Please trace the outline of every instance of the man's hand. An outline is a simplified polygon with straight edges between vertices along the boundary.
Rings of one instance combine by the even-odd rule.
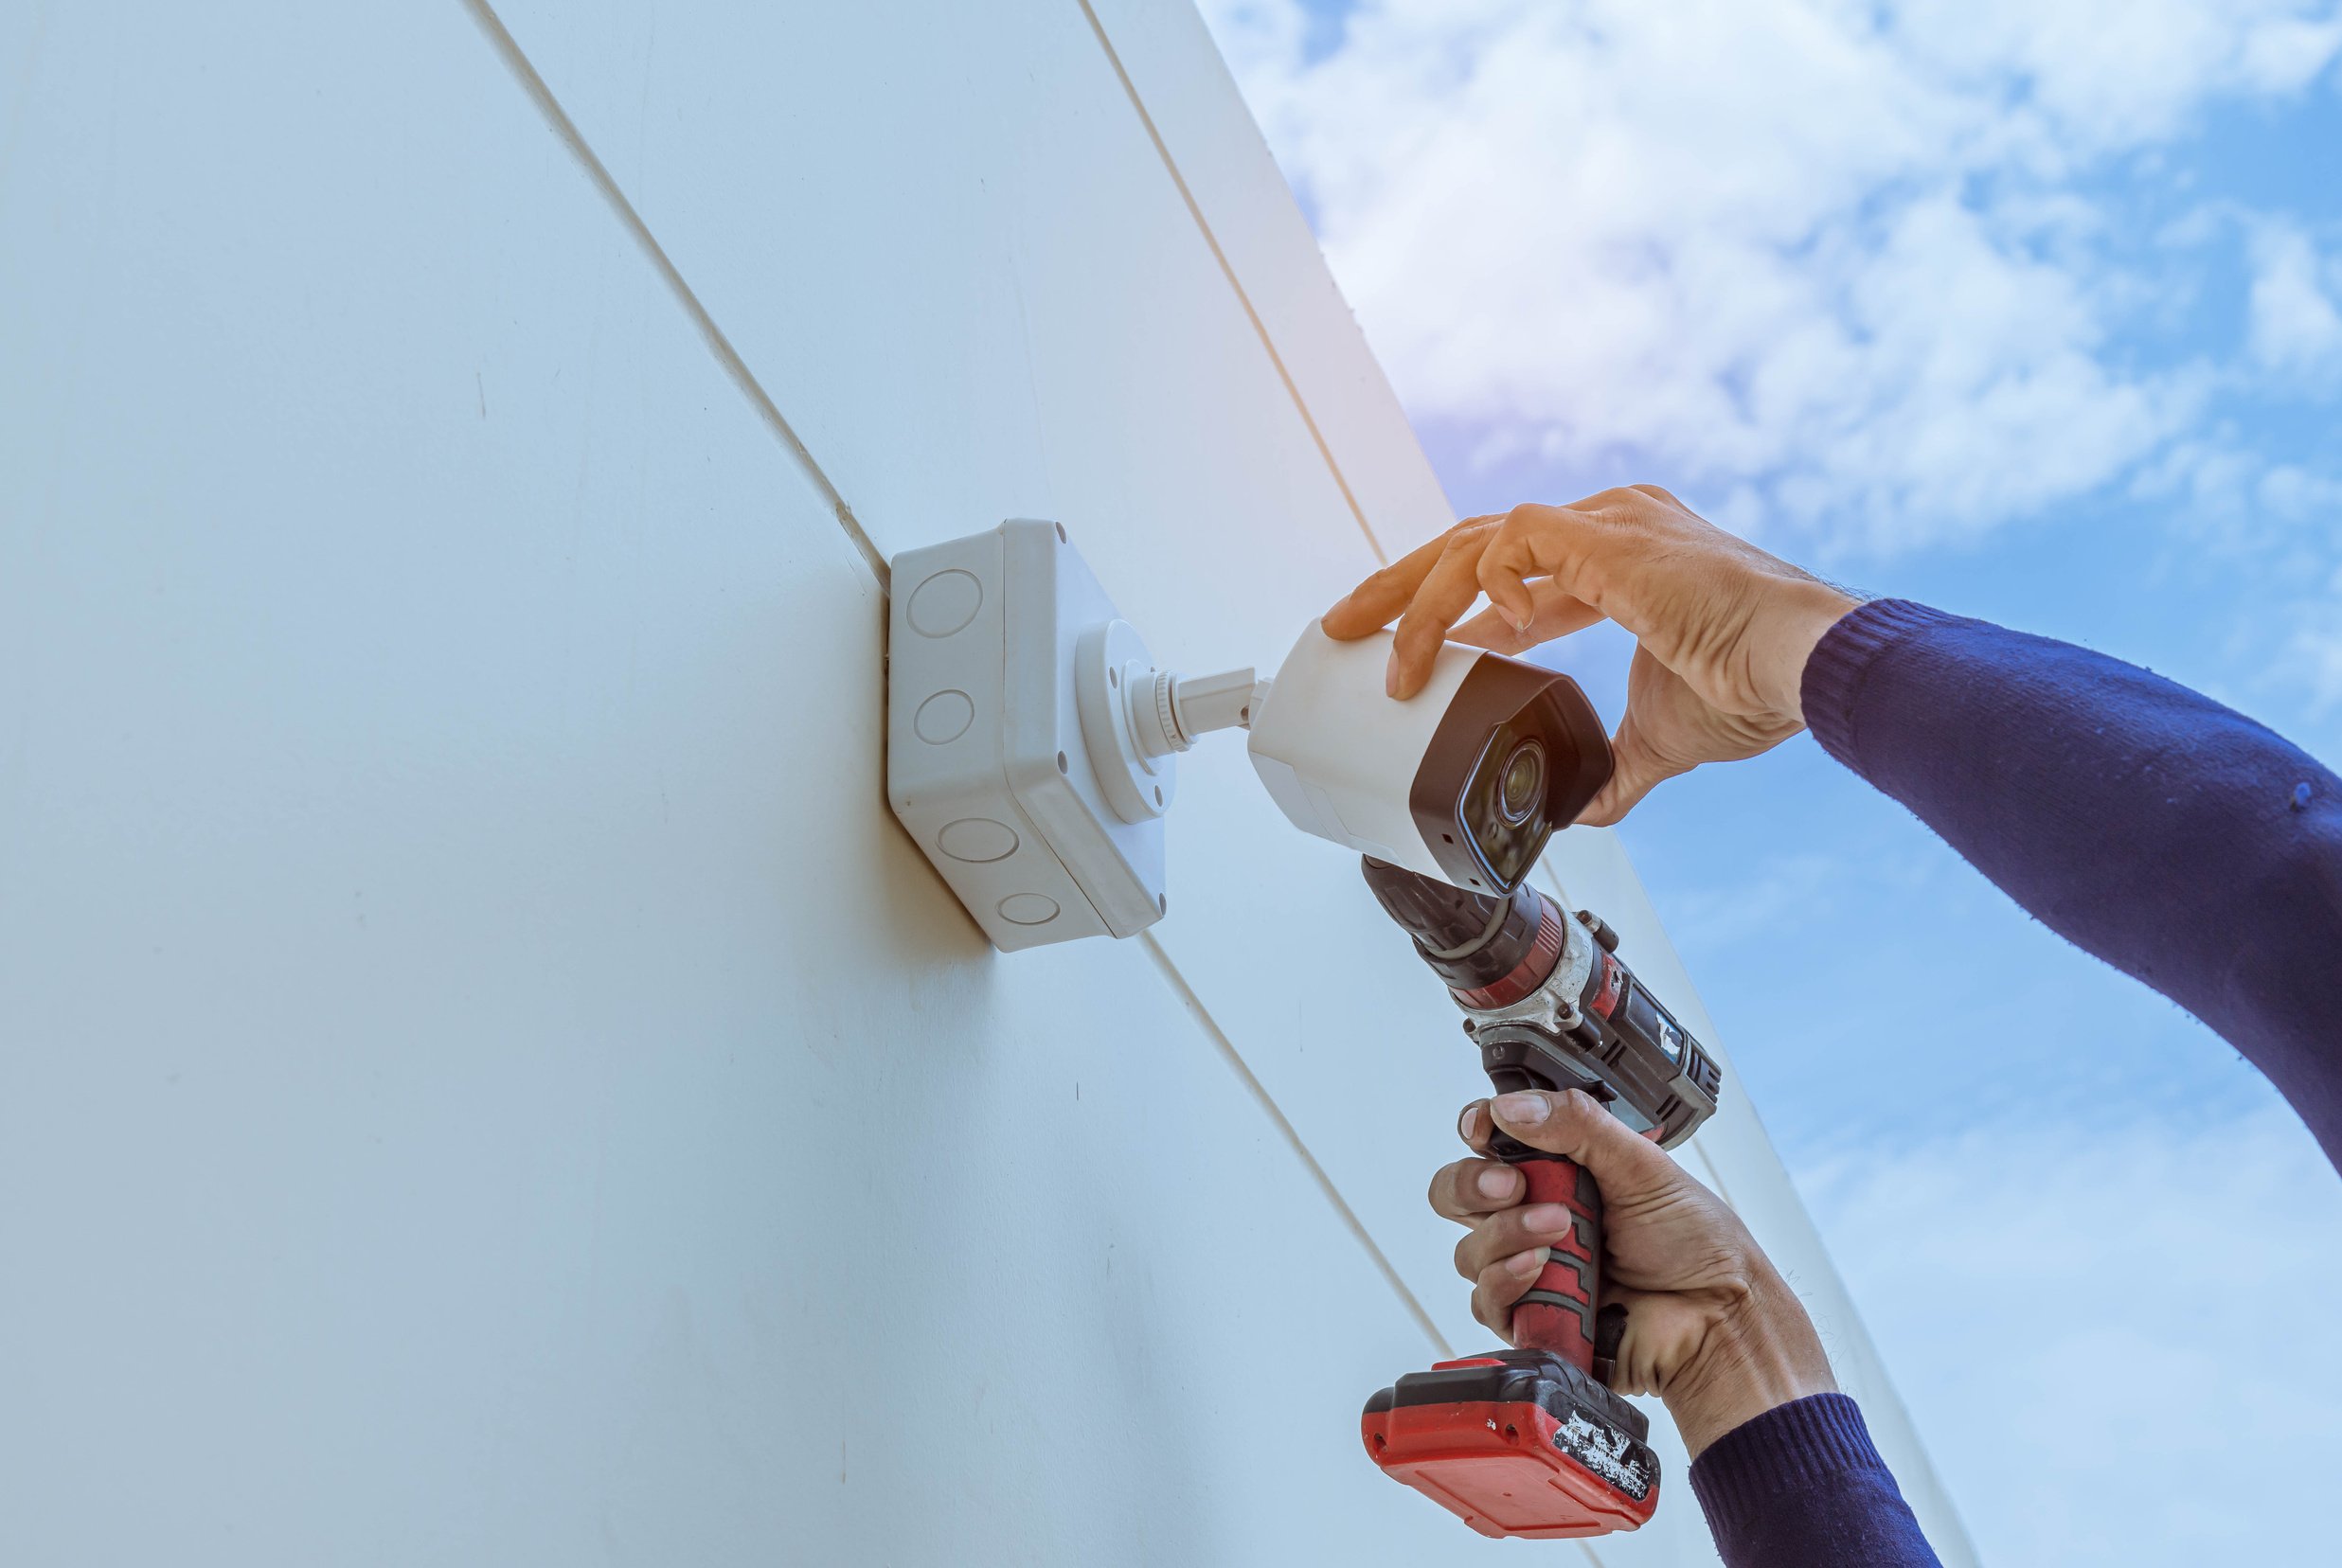
[[[1324,630],[1337,639],[1360,638],[1400,617],[1386,689],[1402,700],[1422,687],[1443,639],[1511,653],[1611,618],[1637,637],[1626,713],[1615,738],[1616,774],[1580,818],[1595,825],[1617,822],[1657,784],[1703,763],[1753,757],[1803,728],[1799,690],[1805,663],[1825,631],[1857,603],[1852,597],[1702,520],[1662,489],[1612,490],[1567,507],[1523,505],[1503,515],[1472,518],[1372,576],[1325,615]],[[1492,607],[1467,621],[1462,617],[1484,592]]]
[[[1469,1104],[1458,1128],[1469,1144],[1482,1150],[1497,1126],[1526,1145],[1570,1158],[1591,1171],[1604,1199],[1602,1305],[1623,1305],[1629,1312],[1611,1383],[1620,1392],[1662,1397],[1694,1457],[1725,1432],[1781,1403],[1836,1388],[1808,1315],[1735,1214],[1662,1150],[1628,1130],[1589,1096],[1574,1092],[1512,1094]],[[1455,1253],[1457,1272],[1474,1283],[1474,1316],[1511,1343],[1511,1310],[1540,1271],[1543,1248],[1566,1234],[1569,1212],[1559,1204],[1521,1205],[1526,1180],[1502,1162],[1471,1158],[1441,1168],[1429,1190],[1434,1210],[1471,1228]]]

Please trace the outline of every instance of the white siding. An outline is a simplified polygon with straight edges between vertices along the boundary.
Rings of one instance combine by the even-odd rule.
[[[1335,852],[1285,828],[1230,744],[1191,753],[1171,824],[1171,918],[1141,941],[994,956],[885,811],[880,555],[1021,515],[1060,517],[1159,654],[1197,667],[1276,657],[1300,620],[1375,561],[1447,522],[1444,503],[1195,17],[1185,5],[832,6],[516,0],[503,9],[116,3],[0,13],[0,1550],[17,1562],[1419,1563],[1501,1552],[1373,1472],[1356,1447],[1357,1403],[1389,1376],[1480,1340],[1421,1190],[1479,1075],[1448,1008]],[[1736,1094],[1693,1152],[1796,1276],[1949,1563],[1969,1560],[1952,1515],[1753,1114]],[[1553,863],[1706,1039],[1715,1038],[1613,839],[1572,832]],[[1650,1531],[1546,1556],[1618,1565],[1710,1560],[1672,1436],[1670,1493]]]

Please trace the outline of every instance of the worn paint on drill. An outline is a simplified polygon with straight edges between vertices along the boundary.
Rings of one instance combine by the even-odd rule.
[[[1645,1499],[1655,1478],[1652,1467],[1639,1460],[1631,1451],[1627,1434],[1573,1413],[1554,1433],[1555,1448],[1637,1502]]]
[[[1623,967],[1614,956],[1605,952],[1600,954],[1601,973],[1599,990],[1589,1003],[1590,1009],[1605,1018],[1612,1016],[1623,990],[1625,974]]]

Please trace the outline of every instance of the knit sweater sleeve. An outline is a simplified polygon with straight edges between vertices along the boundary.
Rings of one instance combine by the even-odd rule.
[[[1855,1401],[1841,1394],[1827,1394],[1801,1399],[1765,1412],[1723,1435],[1695,1460],[1689,1477],[1721,1557],[1728,1568],[1940,1568],[1886,1465],[1876,1451]]]
[[[2252,1061],[2300,1113],[2330,1158],[2342,1162],[2342,778],[2273,732],[2209,699],[2136,667],[2068,645],[1897,600],[1862,605],[1825,634],[1803,673],[1806,722],[1828,753],[1909,810],[2046,926],[2184,1007]]]
[[[2048,928],[2183,1006],[2254,1062],[2301,1114],[2330,1157],[2342,1164],[2342,778],[2262,725],[2151,672],[2083,650],[1896,599],[1854,610],[1825,634],[1803,672],[1804,716],[1824,750],[1910,811]],[[1689,1478],[1730,1568],[1913,1568],[1937,1562],[1850,1401],[1832,1394],[1779,1406],[1725,1434],[1699,1457]]]

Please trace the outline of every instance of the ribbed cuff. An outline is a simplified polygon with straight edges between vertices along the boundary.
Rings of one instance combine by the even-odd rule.
[[[1826,632],[1811,655],[1802,674],[1800,699],[1805,722],[1823,749],[1846,766],[1861,771],[1855,749],[1855,711],[1862,688],[1875,660],[1892,646],[1918,633],[1960,618],[1910,600],[1889,598],[1868,601],[1846,615]]]
[[[1854,1400],[1841,1393],[1809,1396],[1768,1410],[1726,1433],[1700,1455],[1690,1469],[1690,1485],[1719,1541],[1738,1538],[1746,1523],[1784,1494],[1809,1491],[1851,1472],[1867,1470],[1888,1474]]]

